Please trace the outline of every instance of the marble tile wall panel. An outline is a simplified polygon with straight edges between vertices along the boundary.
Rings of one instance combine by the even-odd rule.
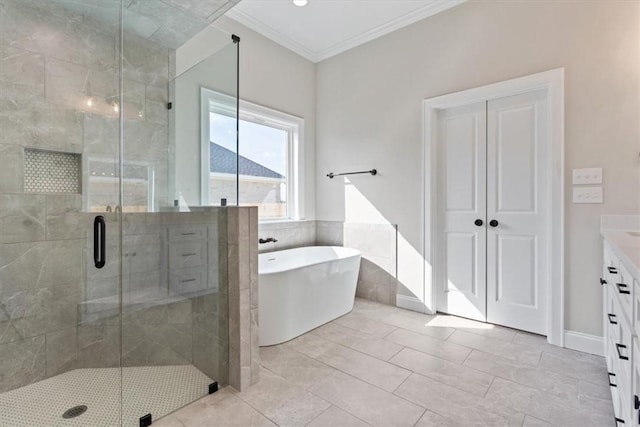
[[[39,54],[12,47],[9,47],[0,45],[0,111],[19,110],[34,104],[44,102],[44,57]]]
[[[275,222],[271,223],[267,222],[260,223],[258,227],[258,238],[255,239],[256,245],[259,238],[265,238],[272,237],[279,241],[275,243],[260,244],[257,249],[261,252],[268,252],[306,246],[314,246],[316,243],[316,228],[315,221],[288,221],[286,222]]]
[[[0,194],[15,193],[21,193],[23,190],[23,174],[24,170],[23,165],[23,151],[22,147],[14,145],[8,145],[0,144],[0,159],[2,159],[2,166],[0,169]]]
[[[111,319],[110,324],[100,324],[82,325],[77,328],[77,368],[101,368],[118,367],[120,363],[121,346],[120,333],[121,329],[117,319]]]
[[[0,144],[11,144],[40,149],[78,153],[82,152],[83,113],[73,110],[50,106],[35,104],[31,106],[18,110],[8,110],[0,111]]]
[[[316,245],[335,245],[355,248],[363,252],[356,294],[359,297],[395,306],[397,283],[397,231],[395,226],[391,224],[363,224],[322,221],[316,221]]]
[[[12,343],[0,344],[0,392],[11,390],[46,378],[45,340],[44,335]]]
[[[46,376],[49,377],[75,369],[77,362],[77,328],[75,324],[72,327],[52,332],[46,334]]]
[[[56,8],[46,2],[42,2],[15,0],[4,0],[0,6],[0,39],[14,47],[33,52],[45,54],[49,57],[87,66],[96,69],[116,70],[117,65],[115,51],[115,38],[111,35],[102,32],[83,23],[82,16],[73,11],[62,8]]]

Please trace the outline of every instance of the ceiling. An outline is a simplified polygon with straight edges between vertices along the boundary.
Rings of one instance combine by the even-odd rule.
[[[308,0],[308,4],[303,7],[295,6],[291,0],[243,0],[232,9],[227,11],[226,15],[270,39],[314,62],[318,62],[425,18],[460,4],[466,0]]]

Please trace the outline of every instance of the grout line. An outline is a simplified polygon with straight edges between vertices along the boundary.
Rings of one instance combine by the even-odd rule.
[[[305,426],[308,426],[310,424],[325,413],[326,412],[334,406],[331,402],[326,402],[329,403],[329,407],[324,410],[319,414],[315,417],[305,424]]]

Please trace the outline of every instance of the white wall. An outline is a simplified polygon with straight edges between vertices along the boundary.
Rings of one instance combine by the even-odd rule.
[[[305,119],[304,152],[304,172],[301,181],[305,218],[315,219],[315,199],[312,195],[315,191],[315,148],[316,68],[315,64],[271,41],[238,23],[223,16],[213,24],[215,28],[206,29],[176,51],[176,67],[178,75],[220,49],[221,43],[220,32],[216,28],[230,34],[236,34],[241,38],[240,47],[240,98]],[[199,110],[189,114],[199,120]],[[213,82],[217,79],[213,72],[210,77]]]
[[[422,297],[423,275],[420,266],[422,247],[422,152],[423,148],[422,103],[423,99],[565,66],[566,186],[566,289],[565,329],[601,336],[601,314],[599,277],[601,265],[601,240],[599,236],[599,216],[604,213],[637,213],[639,209],[638,155],[640,151],[639,109],[640,43],[638,2],[595,1],[589,2],[485,2],[473,1],[434,16],[320,63],[317,70],[317,135],[316,168],[320,177],[327,172],[376,167],[380,175],[355,177],[347,188],[343,181],[318,178],[316,188],[316,217],[320,220],[374,222],[387,221],[398,225],[398,274],[402,293]],[[604,167],[605,204],[600,205],[572,205],[571,200],[571,168]]]

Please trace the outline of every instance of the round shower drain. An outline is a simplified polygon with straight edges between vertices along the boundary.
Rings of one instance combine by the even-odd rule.
[[[79,405],[69,409],[63,413],[62,417],[66,419],[78,417],[79,416],[86,412],[88,408],[86,405]]]

